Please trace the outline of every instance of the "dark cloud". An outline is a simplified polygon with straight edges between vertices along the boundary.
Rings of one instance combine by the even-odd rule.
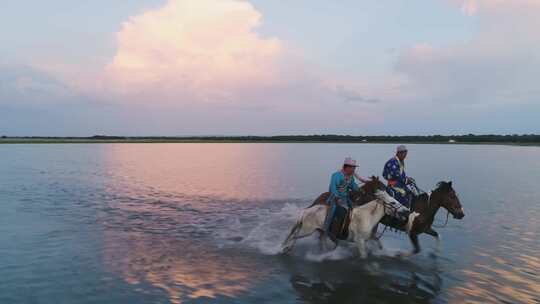
[[[348,89],[342,86],[336,86],[335,90],[337,94],[343,101],[348,102],[362,103],[371,104],[376,104],[381,102],[381,100],[377,98],[367,97],[357,92],[350,89]]]
[[[61,101],[70,98],[74,93],[69,87],[48,73],[38,70],[28,66],[20,65],[0,65],[0,103],[48,103]]]

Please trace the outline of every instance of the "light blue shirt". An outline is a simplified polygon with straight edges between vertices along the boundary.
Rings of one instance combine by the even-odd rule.
[[[359,188],[355,181],[353,176],[346,178],[342,171],[339,171],[332,174],[330,183],[329,188],[330,193],[334,196],[341,198],[348,199],[348,193],[352,190],[358,190]]]

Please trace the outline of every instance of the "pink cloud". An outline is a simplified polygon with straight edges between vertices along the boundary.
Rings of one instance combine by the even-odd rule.
[[[106,67],[106,78],[114,87],[116,91],[122,93],[145,92],[159,95],[163,99],[187,98],[202,101],[213,99],[233,98],[234,93],[241,89],[274,85],[280,79],[278,63],[283,54],[283,45],[278,39],[261,37],[255,30],[261,24],[261,14],[248,2],[233,0],[214,1],[210,0],[169,0],[164,6],[131,18],[125,23],[117,34],[117,51],[111,64]]]
[[[540,1],[520,0],[511,1],[495,0],[465,0],[458,3],[477,18],[478,28],[473,38],[450,46],[436,48],[426,44],[418,44],[402,52],[395,65],[397,71],[406,80],[401,87],[402,96],[407,97],[411,100],[453,104],[459,103],[463,104],[472,103],[488,107],[497,104],[537,103],[535,96],[538,91],[536,81],[540,76],[540,42],[536,28],[540,28],[540,19],[538,15]]]
[[[479,14],[486,12],[501,11],[505,11],[507,12],[515,10],[517,8],[523,7],[536,8],[536,9],[540,8],[540,1],[536,0],[450,0],[459,5],[464,13],[471,16]]]
[[[256,30],[262,21],[262,16],[248,1],[230,0],[169,0],[164,6],[130,18],[116,35],[117,51],[111,63],[105,68],[103,80],[104,91],[121,101],[172,105],[183,111],[211,106],[211,111],[217,114],[238,111],[256,113],[267,112],[285,119],[289,116],[306,116],[308,120],[326,120],[330,117],[344,117],[343,104],[348,100],[354,100],[347,104],[348,112],[354,112],[354,118],[362,117],[362,124],[366,124],[373,120],[367,108],[380,101],[366,93],[370,90],[357,89],[354,81],[345,82],[327,81],[334,78],[322,72],[318,67],[304,63],[301,54],[290,51],[289,47],[278,38],[261,36]]]

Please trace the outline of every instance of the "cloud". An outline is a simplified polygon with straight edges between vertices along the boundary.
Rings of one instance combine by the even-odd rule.
[[[534,9],[540,8],[540,2],[537,0],[451,0],[460,6],[462,11],[466,14],[472,16],[482,13],[486,12],[503,11],[510,12],[518,10],[521,8],[526,7]]]
[[[179,102],[188,100],[200,102],[222,100],[233,100],[239,90],[273,86],[280,81],[279,62],[283,53],[282,43],[276,38],[261,37],[255,30],[261,23],[261,14],[249,3],[244,1],[230,0],[215,1],[211,0],[169,0],[165,5],[157,9],[148,11],[128,19],[117,34],[117,51],[111,64],[106,67],[106,80],[115,87],[116,92],[131,94],[148,94],[164,100]]]
[[[245,110],[267,108],[300,111],[307,107],[338,103],[344,98],[350,101],[360,101],[358,93],[351,90],[337,89],[335,85],[328,85],[327,77],[316,66],[304,64],[301,54],[291,52],[283,41],[275,37],[263,37],[256,31],[262,21],[262,16],[248,1],[232,0],[169,0],[164,6],[130,18],[116,35],[117,50],[112,62],[105,68],[104,85],[105,91],[117,95],[117,99],[135,102],[150,102],[186,105],[215,104],[217,109]],[[363,97],[361,103],[376,103],[377,99]]]
[[[324,74],[316,65],[304,63],[302,54],[292,52],[286,43],[275,37],[263,37],[256,31],[262,21],[262,16],[248,1],[232,0],[169,0],[165,5],[130,18],[116,35],[117,50],[113,60],[105,69],[105,93],[114,95],[115,99],[133,103],[166,105],[184,113],[202,111],[214,121],[222,120],[216,116],[230,117],[244,121],[249,114],[269,120],[273,119],[292,120],[296,126],[299,115],[306,115],[306,122],[347,116],[362,117],[364,122],[371,121],[366,110],[352,114],[342,113],[341,106],[344,98],[357,104],[376,103],[377,99],[365,97],[360,101],[360,91],[340,88],[340,84],[329,85],[327,79],[333,77]],[[358,106],[352,104],[349,111],[354,112]]]
[[[24,103],[53,103],[69,99],[74,96],[75,92],[68,86],[48,73],[25,65],[0,65],[0,103],[11,103],[15,102]]]
[[[467,104],[471,103],[487,107],[496,104],[537,103],[536,97],[540,92],[537,86],[537,79],[540,79],[540,40],[536,28],[540,28],[540,19],[538,15],[540,2],[523,0],[509,1],[474,1],[459,1],[468,13],[477,18],[478,30],[475,36],[468,41],[444,47],[435,47],[429,44],[420,43],[402,52],[395,63],[395,71],[406,80],[401,86],[402,97],[419,102],[434,102],[450,104]]]
[[[294,51],[278,38],[263,36],[256,31],[263,17],[248,1],[228,0],[169,0],[162,6],[129,18],[115,35],[116,49],[108,64],[100,67],[91,63],[79,66],[50,62],[40,63],[41,67],[62,78],[71,92],[80,93],[71,99],[73,107],[65,103],[54,107],[54,112],[40,123],[52,121],[48,129],[61,129],[65,132],[76,132],[75,126],[67,130],[59,125],[58,116],[65,115],[72,125],[80,124],[79,132],[113,134],[245,134],[252,133],[265,134],[309,132],[316,133],[320,130],[352,130],[381,120],[380,116],[371,115],[364,105],[377,102],[358,88],[356,81],[336,81],[332,74],[326,73],[314,64],[304,64],[301,52]],[[17,84],[27,90],[40,85],[22,78]],[[9,123],[23,131],[22,121]],[[24,112],[27,108],[17,105],[13,111]],[[352,101],[344,111],[344,98]]]
[[[468,1],[462,1],[461,7],[462,11],[468,15],[475,15],[478,9],[477,2],[473,0],[474,1],[470,1],[470,0]]]
[[[336,93],[346,102],[353,102],[369,104],[376,104],[381,102],[381,100],[377,98],[366,97],[361,93],[352,89],[344,87],[343,85],[338,85],[335,89]]]
[[[105,64],[95,64],[96,59],[76,67],[64,62],[42,63],[41,67],[62,78],[64,83],[38,69],[0,67],[0,102],[61,102],[61,106],[53,106],[54,112],[44,120],[43,107],[36,106],[35,117],[42,117],[42,125],[35,130],[42,130],[48,122],[58,125],[64,115],[73,126],[86,119],[84,132],[126,134],[257,134],[340,132],[428,132],[451,132],[457,123],[465,127],[464,132],[479,130],[505,130],[492,117],[506,117],[509,112],[513,115],[508,125],[517,130],[538,129],[537,119],[524,129],[519,111],[510,109],[537,109],[540,92],[536,83],[540,76],[540,42],[536,29],[540,28],[539,1],[525,0],[451,0],[454,11],[462,10],[474,23],[474,32],[463,41],[443,44],[433,41],[419,41],[405,48],[397,42],[387,53],[394,57],[393,68],[371,77],[372,73],[362,73],[363,63],[361,55],[349,63],[359,72],[341,74],[335,68],[326,70],[311,57],[309,64],[303,61],[307,54],[279,37],[261,35],[258,31],[264,18],[248,1],[232,0],[167,0],[161,7],[143,12],[126,20],[115,35],[116,50]],[[23,128],[24,121],[14,118],[3,126]],[[29,107],[24,105],[12,111],[27,114]],[[96,121],[100,122],[98,127],[108,124],[107,129],[95,131]],[[335,58],[336,62],[343,64],[343,58]],[[404,118],[413,123],[404,125]],[[365,44],[374,43],[368,39]]]

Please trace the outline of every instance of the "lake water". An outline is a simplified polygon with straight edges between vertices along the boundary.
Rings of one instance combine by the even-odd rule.
[[[384,250],[375,252],[366,260],[358,260],[354,247],[346,244],[329,253],[320,253],[315,238],[302,241],[290,257],[277,254],[280,243],[303,208],[328,187],[329,174],[337,169],[343,158],[350,155],[360,160],[360,175],[380,175],[384,162],[392,156],[395,145],[355,144],[59,144],[55,145],[0,145],[0,303],[423,303],[540,303],[540,147],[453,145],[410,145],[407,170],[423,189],[430,190],[439,180],[452,180],[467,215],[463,220],[450,219],[447,227],[438,229],[442,236],[442,252],[434,255],[435,241],[428,236],[421,236],[422,253],[410,259],[393,258],[397,251],[411,249],[405,235],[387,231],[383,237]],[[444,223],[446,212],[440,211],[435,222]]]

